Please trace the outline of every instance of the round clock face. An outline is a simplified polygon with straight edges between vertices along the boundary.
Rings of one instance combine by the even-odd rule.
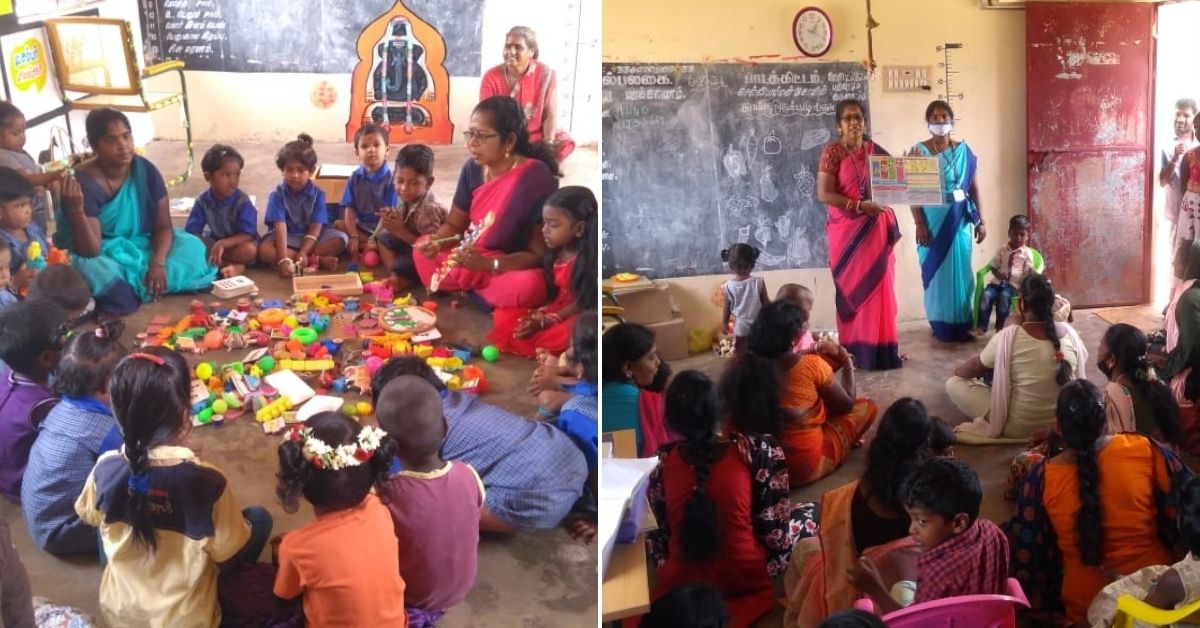
[[[799,50],[807,56],[816,57],[824,55],[832,46],[833,31],[831,22],[827,14],[821,9],[814,7],[808,7],[800,11],[796,16],[793,23],[793,35],[794,41]]]

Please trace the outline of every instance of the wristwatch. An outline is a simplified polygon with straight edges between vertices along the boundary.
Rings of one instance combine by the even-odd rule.
[[[494,274],[499,274],[500,270],[500,258],[493,258],[492,268],[491,272]]]

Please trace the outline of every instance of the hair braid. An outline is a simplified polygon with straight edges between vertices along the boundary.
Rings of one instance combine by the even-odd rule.
[[[1056,381],[1060,387],[1066,385],[1071,379],[1072,369],[1068,360],[1063,356],[1061,342],[1053,316],[1053,307],[1055,299],[1055,294],[1050,280],[1041,274],[1032,273],[1023,280],[1020,291],[1027,308],[1032,312],[1037,321],[1043,323],[1048,339],[1053,343],[1057,364]]]
[[[1058,398],[1056,412],[1065,447],[1074,453],[1080,506],[1076,516],[1075,526],[1078,547],[1084,564],[1095,566],[1102,565],[1104,532],[1102,513],[1099,494],[1101,478],[1096,449],[1097,442],[1103,434],[1106,420],[1104,398],[1098,387],[1085,380],[1075,380],[1064,386]]]

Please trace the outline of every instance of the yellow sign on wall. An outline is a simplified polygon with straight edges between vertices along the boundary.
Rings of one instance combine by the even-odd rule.
[[[49,70],[46,58],[46,52],[41,42],[35,38],[30,38],[9,52],[8,69],[15,88],[22,91],[28,91],[31,87],[40,92],[45,85]]]
[[[13,11],[13,7],[12,0],[0,0],[0,16],[11,14]]]

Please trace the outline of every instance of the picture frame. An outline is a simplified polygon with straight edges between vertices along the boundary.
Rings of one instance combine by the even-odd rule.
[[[1025,9],[1026,0],[979,0],[981,9]]]

